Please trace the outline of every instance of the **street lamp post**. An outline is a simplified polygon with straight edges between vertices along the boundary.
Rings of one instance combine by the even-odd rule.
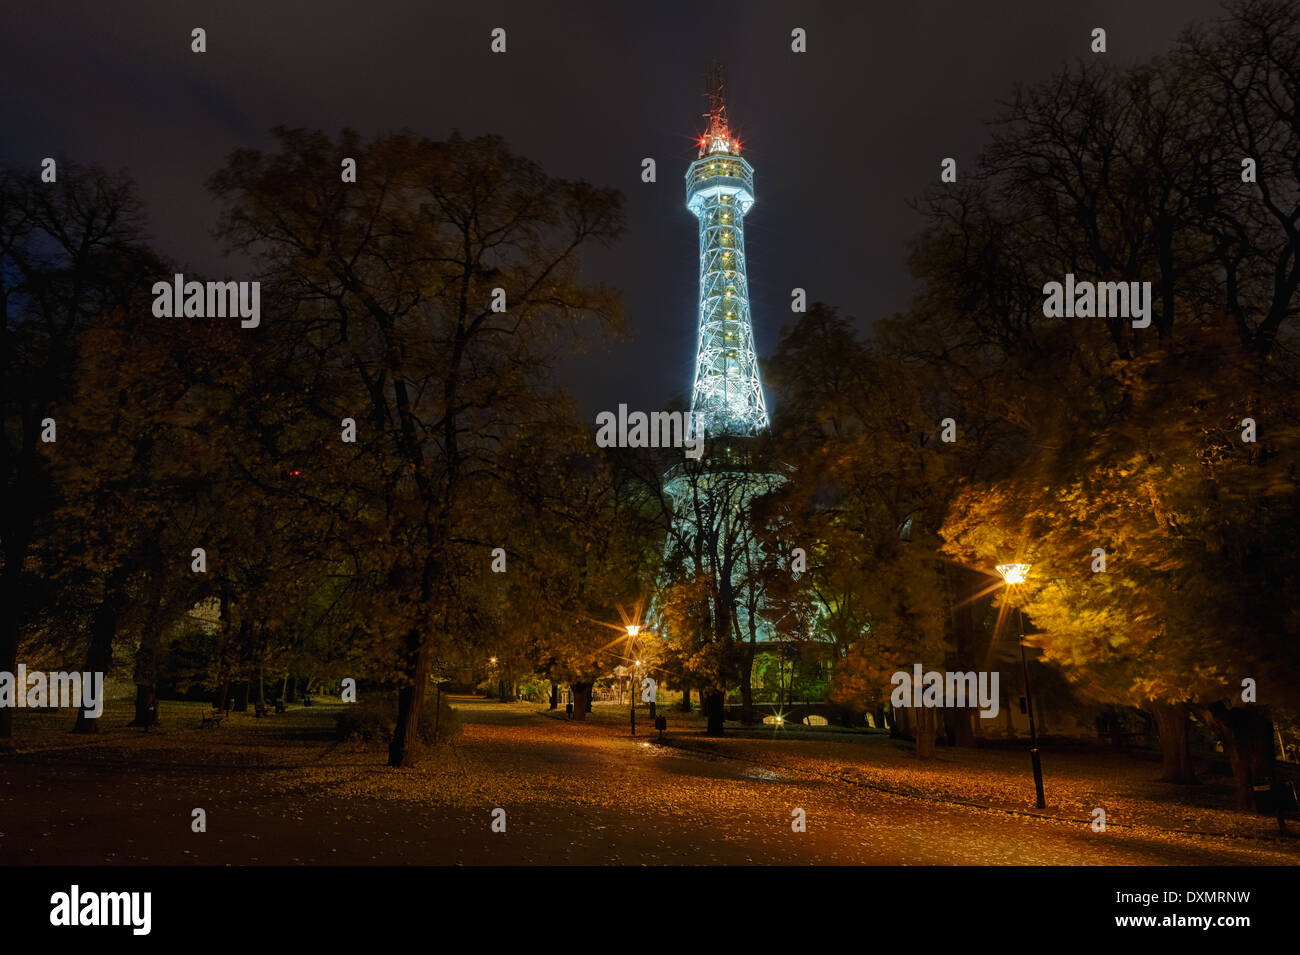
[[[635,695],[636,685],[635,675],[637,671],[633,670],[629,677],[630,682],[629,695],[631,735],[636,736],[636,714],[635,707],[636,699]],[[628,656],[631,658],[635,639],[641,628],[639,624],[628,624],[626,628],[628,635]],[[641,661],[637,660],[635,665],[639,668]]]
[[[1036,791],[1036,807],[1040,809],[1046,808],[1039,750],[1037,744],[1031,688],[1023,637],[1023,614],[1018,602],[1016,607],[1019,650],[1021,659],[1031,738],[1031,759]],[[996,567],[1008,587],[1023,584],[1031,567],[1029,564],[1003,564]]]

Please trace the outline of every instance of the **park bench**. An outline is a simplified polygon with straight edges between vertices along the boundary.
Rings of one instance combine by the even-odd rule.
[[[284,699],[278,699],[274,701],[274,711],[277,713],[287,713],[287,708]]]
[[[303,701],[302,701],[304,706],[310,706],[314,705],[312,698],[308,695],[304,694]]]
[[[264,717],[268,715],[268,709],[265,702],[259,701],[255,703],[255,717]]]
[[[215,709],[208,713],[203,714],[201,718],[201,729],[212,728],[218,726],[224,718],[225,714],[221,711]]]

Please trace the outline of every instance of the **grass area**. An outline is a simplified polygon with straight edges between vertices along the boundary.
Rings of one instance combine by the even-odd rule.
[[[286,744],[297,742],[319,744],[334,738],[334,718],[344,705],[340,702],[317,703],[311,707],[290,703],[286,713],[257,718],[251,706],[246,713],[230,712],[219,726],[201,729],[203,715],[213,712],[210,702],[159,701],[159,724],[147,730],[126,725],[135,717],[132,702],[108,699],[95,734],[71,734],[76,711],[15,711],[13,750],[18,757],[46,754],[67,756],[75,752],[128,756],[133,763],[147,761],[149,754],[163,754],[183,748],[192,759],[207,760],[215,764],[237,764],[280,763],[286,759]]]

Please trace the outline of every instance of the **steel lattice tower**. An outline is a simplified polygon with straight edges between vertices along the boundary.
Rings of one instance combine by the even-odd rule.
[[[740,145],[728,128],[721,69],[714,67],[710,93],[709,127],[699,142],[699,155],[686,172],[686,206],[699,220],[700,269],[699,274],[698,340],[691,408],[696,420],[708,436],[751,436],[767,430],[769,421],[761,385],[750,315],[742,219],[755,202],[752,166],[740,156]]]
[[[664,475],[664,487],[673,504],[673,529],[665,542],[665,581],[686,567],[697,572],[722,559],[731,564],[737,593],[748,589],[741,582],[763,556],[747,526],[752,499],[775,489],[786,479],[782,470],[769,471],[752,464],[751,447],[769,431],[769,418],[761,385],[750,315],[742,220],[755,202],[752,167],[740,155],[740,144],[728,128],[721,71],[716,65],[711,76],[707,132],[699,139],[699,154],[686,173],[686,206],[698,218],[700,255],[697,353],[691,407],[693,419],[708,441],[703,459],[676,464]],[[750,611],[743,596],[734,613],[744,630],[750,625]],[[757,616],[758,641],[772,640],[772,627]],[[650,615],[663,633],[662,606],[656,596]]]

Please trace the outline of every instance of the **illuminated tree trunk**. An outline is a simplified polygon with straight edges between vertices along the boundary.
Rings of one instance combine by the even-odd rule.
[[[574,708],[572,718],[578,721],[585,721],[591,696],[593,684],[589,682],[576,682],[571,684]]]

